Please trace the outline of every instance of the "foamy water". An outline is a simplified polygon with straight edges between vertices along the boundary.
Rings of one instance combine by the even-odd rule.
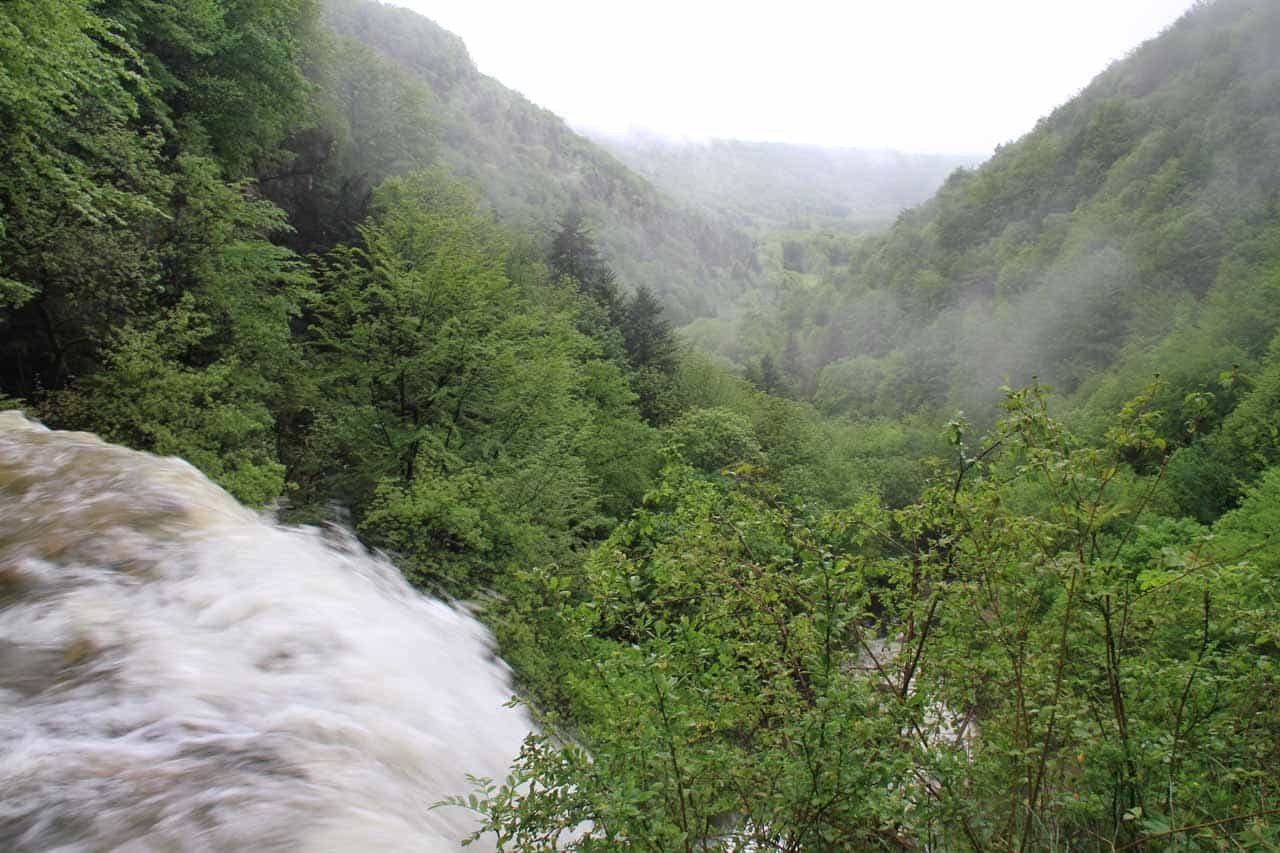
[[[49,431],[13,412],[0,413],[0,849],[17,851],[454,850],[474,825],[473,816],[458,809],[429,807],[445,796],[470,790],[464,774],[502,777],[528,728],[526,717],[502,706],[511,694],[507,669],[493,657],[489,636],[471,616],[411,591],[388,561],[366,553],[346,535],[281,527],[243,508],[184,462],[124,450],[85,434]]]

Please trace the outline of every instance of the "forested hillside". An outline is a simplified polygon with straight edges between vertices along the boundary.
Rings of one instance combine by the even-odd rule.
[[[1160,38],[1144,44],[978,169],[956,171],[931,201],[901,215],[889,233],[859,239],[791,234],[780,245],[792,258],[774,267],[774,303],[724,322],[700,322],[690,329],[690,339],[757,371],[762,358],[777,368],[776,384],[834,414],[896,414],[963,408],[989,423],[998,386],[1038,378],[1066,394],[1079,414],[1110,412],[1138,385],[1156,373],[1167,382],[1168,429],[1175,430],[1188,416],[1179,400],[1201,390],[1214,396],[1212,411],[1198,426],[1206,447],[1219,440],[1208,435],[1252,383],[1269,377],[1267,352],[1280,320],[1275,308],[1280,284],[1280,64],[1274,46],[1280,38],[1280,10],[1271,4],[1225,0],[1198,6]],[[1230,385],[1223,388],[1217,374],[1235,369]],[[1188,512],[1207,497],[1188,495]]]
[[[572,564],[637,505],[659,471],[664,446],[685,436],[708,442],[707,468],[732,460],[708,435],[731,440],[806,492],[841,499],[875,489],[871,472],[884,469],[919,477],[910,444],[925,440],[910,423],[861,432],[823,423],[809,406],[768,398],[725,370],[676,347],[662,299],[605,250],[599,231],[635,212],[626,200],[611,208],[584,188],[628,186],[654,216],[654,226],[688,237],[699,230],[660,203],[656,191],[543,112],[475,73],[458,41],[419,16],[375,5],[174,7],[128,2],[100,9],[72,0],[29,0],[5,11],[3,208],[0,394],[55,425],[89,430],[126,445],[187,458],[246,503],[279,505],[292,519],[319,520],[339,506],[368,542],[398,550],[406,570],[424,586],[474,592],[514,567],[549,561]],[[479,137],[507,167],[530,166],[525,148],[448,99],[471,88],[505,100],[490,121],[528,121],[561,140],[548,149],[571,166],[536,170],[516,197],[451,175],[452,171],[492,172],[484,157],[451,163]],[[339,32],[386,14],[394,22],[375,31],[420,64],[406,64]],[[492,198],[524,209],[546,189],[540,225],[494,215]],[[702,263],[690,245],[665,275],[704,295],[682,271]],[[583,165],[581,194],[564,176]]]
[[[412,11],[365,0],[327,0],[323,14],[325,26],[370,47],[428,85],[435,97],[441,162],[452,171],[475,182],[504,220],[533,234],[549,234],[567,209],[577,206],[592,223],[601,248],[629,287],[646,286],[662,297],[676,321],[715,314],[717,309],[756,284],[755,254],[751,239],[721,218],[697,213],[638,177],[600,147],[571,130],[562,119],[477,71],[460,39]]]
[[[0,14],[0,405],[128,446],[188,460],[240,500],[294,523],[339,522],[391,558],[418,588],[476,601],[543,732],[528,739],[511,775],[427,808],[469,808],[503,850],[1270,849],[1280,844],[1280,548],[1280,52],[1280,7],[1270,0],[1204,2],[979,168],[955,172],[933,198],[876,235],[823,225],[769,232],[754,242],[680,207],[549,115],[476,72],[458,39],[405,10],[357,2],[9,0]],[[736,316],[695,320],[679,339],[671,325],[744,292]],[[749,210],[761,230],[784,202],[773,191]],[[0,690],[0,710],[22,716],[24,695]],[[50,647],[50,658],[78,661],[81,651]],[[12,489],[43,489],[25,472]]]
[[[672,141],[659,136],[634,135],[600,140],[626,164],[675,197],[716,214],[742,228],[804,228],[824,225],[849,230],[870,230],[890,223],[903,209],[925,202],[956,167],[975,165],[978,158],[716,139],[705,141]]]

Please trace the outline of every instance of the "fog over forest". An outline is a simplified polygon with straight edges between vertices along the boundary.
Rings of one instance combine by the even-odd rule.
[[[484,0],[396,0],[461,36],[480,70],[559,115],[589,137],[645,133],[679,141],[730,139],[982,158],[1026,132],[1040,117],[1077,94],[1097,73],[1170,25],[1193,4],[1191,0],[1080,0],[1071,4],[1028,4],[1012,0],[982,0],[961,4],[928,0],[904,0],[890,4],[799,1],[785,5],[707,0],[694,4],[662,0],[631,6],[601,5],[579,0],[555,0],[519,6]]]
[[[944,4],[756,7],[439,4],[415,9],[368,0],[182,2],[13,0],[0,7],[0,779],[2,850],[639,850],[1248,850],[1280,848],[1280,5],[1269,0]]]

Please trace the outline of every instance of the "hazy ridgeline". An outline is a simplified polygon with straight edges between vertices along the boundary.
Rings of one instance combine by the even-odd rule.
[[[474,182],[503,220],[541,237],[550,236],[566,209],[580,208],[593,223],[599,243],[627,287],[647,287],[662,297],[672,318],[677,321],[713,314],[740,292],[757,284],[753,239],[723,219],[675,199],[626,168],[605,149],[571,130],[562,119],[476,70],[461,40],[432,22],[408,10],[361,0],[330,0],[324,4],[323,22],[336,34],[353,39],[427,89],[440,161],[453,172]]]
[[[639,133],[618,137],[600,137],[600,142],[631,168],[670,195],[753,232],[784,228],[830,227],[837,230],[860,231],[881,229],[891,223],[901,211],[926,201],[957,167],[977,165],[981,157],[910,154],[889,150],[868,150],[720,139],[704,140],[673,140]]]
[[[930,198],[875,233],[863,221],[919,200],[948,165],[933,158],[899,160],[889,173],[861,155],[731,142],[637,153],[637,174],[553,116],[476,71],[459,39],[407,10],[358,1],[194,4],[12,0],[0,11],[0,405],[101,437],[45,431],[14,413],[0,416],[0,843],[19,848],[451,847],[478,824],[504,849],[1162,849],[1168,845],[1264,849],[1277,845],[1280,468],[1280,7],[1268,0],[1203,2],[979,167],[955,170]],[[543,736],[506,709],[507,675],[477,623],[405,583],[474,600]],[[352,530],[281,527],[228,497],[302,524],[342,517]]]
[[[756,372],[766,356],[780,374],[779,386],[836,416],[964,409],[988,422],[1000,383],[1045,380],[1094,415],[1114,408],[1153,373],[1172,380],[1171,396],[1210,388],[1221,369],[1258,367],[1276,330],[1277,213],[1280,92],[1275,50],[1280,18],[1273,4],[1225,1],[1198,5],[1159,38],[1142,45],[980,167],[955,171],[930,201],[902,214],[886,234],[849,238],[829,227],[783,233],[763,242],[768,298],[749,293],[736,312],[690,324],[689,340]]]

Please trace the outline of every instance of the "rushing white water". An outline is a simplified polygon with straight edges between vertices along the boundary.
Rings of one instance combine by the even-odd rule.
[[[501,777],[527,729],[527,719],[502,705],[510,694],[507,671],[493,656],[487,634],[470,616],[412,592],[389,563],[362,550],[346,536],[280,527],[242,507],[184,462],[128,451],[86,434],[49,431],[14,412],[0,413],[0,849],[13,851],[452,850],[473,827],[473,816],[459,809],[429,807],[447,795],[469,791],[465,773]]]

